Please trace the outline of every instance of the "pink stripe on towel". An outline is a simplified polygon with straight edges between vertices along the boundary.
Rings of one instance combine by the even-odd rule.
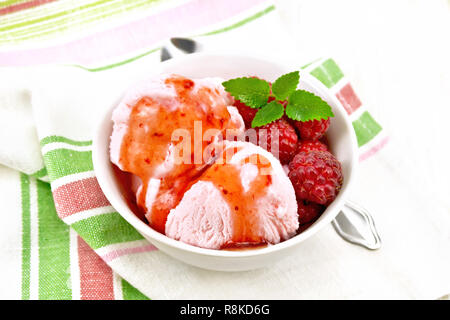
[[[156,246],[150,245],[146,245],[144,246],[132,248],[121,249],[109,252],[101,256],[101,257],[105,262],[109,262],[113,260],[122,256],[130,254],[148,252],[157,250]]]
[[[114,296],[113,273],[111,268],[94,252],[81,237],[78,236],[78,253],[79,259],[80,281],[80,298],[83,300],[113,300]]]
[[[375,154],[386,145],[389,140],[389,138],[388,136],[384,138],[378,143],[370,149],[364,153],[360,155],[359,160],[361,162],[369,158]]]
[[[53,191],[53,195],[56,209],[60,218],[64,218],[73,214],[83,211],[110,205],[110,204],[104,195],[100,187],[96,178],[94,177],[72,182],[61,186]]]

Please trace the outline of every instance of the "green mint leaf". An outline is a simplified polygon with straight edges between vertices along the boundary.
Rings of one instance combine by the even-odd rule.
[[[288,104],[286,108],[286,113],[288,117],[294,120],[305,122],[304,121],[327,119],[334,116],[330,106],[323,100],[319,97],[307,91],[301,90],[295,90],[289,97]]]
[[[258,108],[266,104],[270,93],[270,87],[269,83],[263,80],[256,78],[249,78],[243,77],[229,80],[222,83],[226,91],[230,93],[234,98],[239,100],[246,105],[252,108]]]
[[[272,102],[268,103],[259,110],[257,112],[251,124],[253,128],[265,125],[279,119],[283,116],[284,112],[284,108],[281,104],[276,101],[270,101]]]
[[[272,91],[275,96],[277,100],[284,100],[288,98],[296,89],[298,85],[300,77],[299,72],[300,71],[295,71],[281,76],[273,83],[272,87]]]

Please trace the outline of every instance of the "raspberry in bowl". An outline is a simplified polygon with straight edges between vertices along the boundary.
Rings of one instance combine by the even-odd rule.
[[[342,106],[337,99],[314,78],[300,71],[300,82],[299,89],[314,93],[329,104],[334,114],[326,134],[328,145],[324,144],[330,151],[313,151],[317,152],[329,152],[341,164],[342,178],[334,199],[330,203],[329,190],[325,188],[326,202],[316,205],[311,200],[299,198],[298,193],[288,176],[281,173],[275,175],[281,179],[278,187],[274,184],[273,192],[278,192],[280,198],[282,194],[286,197],[277,206],[287,205],[286,214],[294,211],[297,219],[291,226],[303,232],[292,234],[290,227],[283,233],[277,233],[275,239],[269,234],[264,234],[264,240],[270,241],[266,245],[253,248],[227,250],[225,246],[220,245],[215,248],[198,245],[200,240],[183,231],[183,222],[189,210],[196,210],[191,205],[203,192],[206,197],[209,193],[203,183],[187,181],[187,189],[192,191],[194,187],[200,191],[196,192],[183,191],[181,195],[186,198],[185,203],[182,198],[178,205],[182,205],[187,209],[178,208],[179,215],[174,215],[170,222],[172,227],[169,233],[149,227],[149,220],[137,214],[129,204],[129,200],[124,193],[117,176],[109,154],[110,137],[113,131],[111,119],[112,112],[119,103],[111,106],[98,126],[94,141],[93,162],[99,183],[107,198],[118,212],[139,232],[160,250],[186,263],[211,270],[234,271],[247,270],[262,267],[277,261],[286,256],[306,239],[330,222],[337,214],[342,207],[350,186],[353,182],[356,163],[356,141],[351,124]],[[159,70],[153,70],[154,76],[161,74],[177,74],[189,79],[215,78],[219,77],[226,80],[241,77],[256,77],[274,82],[281,75],[288,73],[294,69],[266,59],[234,55],[195,54],[161,63]],[[234,147],[244,149],[269,159],[273,170],[278,172],[282,164],[288,166],[298,155],[299,145],[305,141],[298,137],[298,129],[288,120],[280,118],[283,130],[289,132],[286,147],[290,150],[288,155],[280,159],[282,163],[275,159],[264,148],[242,146],[240,142],[230,142]],[[218,187],[217,181],[225,179],[215,177],[215,173],[206,169],[207,174],[200,180],[210,180]],[[227,195],[223,197],[232,201],[239,201],[245,208],[246,202]],[[301,208],[292,208],[288,204],[293,202],[301,203]],[[226,185],[232,189],[237,185],[227,181]],[[160,127],[166,127],[171,125],[161,121]],[[247,174],[247,170],[241,170],[240,176]],[[215,210],[213,202],[207,209]],[[247,234],[243,239],[248,236],[252,242],[252,234]],[[293,132],[297,132],[297,142],[294,138]],[[218,125],[227,125],[219,120]],[[245,220],[246,224],[251,225],[250,220]],[[196,176],[195,167],[191,173]],[[303,228],[298,228],[298,224],[303,224]],[[298,165],[295,170],[302,171]],[[253,244],[259,241],[257,236]],[[176,185],[180,180],[174,179]],[[328,181],[325,185],[329,187]]]

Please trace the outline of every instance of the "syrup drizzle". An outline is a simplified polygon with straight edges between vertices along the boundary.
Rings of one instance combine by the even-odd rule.
[[[212,182],[221,193],[223,197],[228,204],[232,214],[233,219],[232,224],[233,235],[229,243],[225,244],[224,247],[231,248],[240,243],[245,243],[250,245],[261,244],[265,243],[264,235],[262,230],[259,211],[260,209],[257,205],[257,200],[266,194],[268,188],[272,183],[272,175],[267,173],[271,171],[271,166],[269,161],[261,155],[258,155],[256,163],[249,157],[245,158],[238,164],[232,164],[224,160],[222,165],[215,163],[201,176],[199,180]],[[258,168],[258,174],[251,182],[246,190],[242,183],[240,167],[246,163],[251,163]],[[225,151],[222,156],[226,153]],[[264,170],[269,169],[270,171]]]

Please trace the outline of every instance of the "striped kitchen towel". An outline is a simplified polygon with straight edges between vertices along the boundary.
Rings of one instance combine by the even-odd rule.
[[[0,70],[0,164],[0,192],[5,209],[0,219],[0,257],[2,261],[0,297],[30,299],[124,299],[205,298],[298,298],[306,291],[291,284],[292,279],[305,272],[293,264],[294,257],[269,269],[231,274],[201,270],[176,261],[160,252],[127,223],[108,202],[98,184],[92,165],[92,131],[100,113],[112,104],[129,83],[141,77],[159,61],[159,49],[170,35],[195,37],[206,48],[222,51],[264,51],[268,57],[279,57],[279,52],[266,47],[266,42],[285,43],[283,30],[273,3],[257,0],[233,2],[223,0],[161,1],[84,1],[74,10],[72,1],[0,1],[0,13],[5,19],[0,20],[0,62],[2,66]],[[366,160],[386,144],[387,136],[358,98],[348,80],[332,58],[323,58],[301,67],[318,79],[337,96],[351,117],[360,149],[360,161]],[[45,46],[36,44],[36,40],[44,40]],[[68,38],[60,40],[61,33]],[[228,45],[232,39],[233,49]]]

